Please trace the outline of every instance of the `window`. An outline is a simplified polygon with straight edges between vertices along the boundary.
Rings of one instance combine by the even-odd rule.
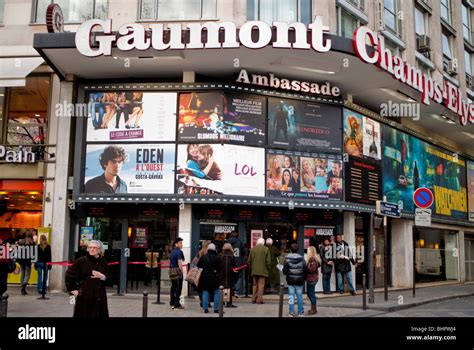
[[[463,33],[464,39],[470,43],[471,41],[471,15],[470,10],[467,6],[463,4],[462,7],[462,17],[463,29]]]
[[[425,12],[421,11],[419,8],[415,7],[415,32],[417,36],[426,35],[427,35],[427,31],[425,17]]]
[[[451,43],[451,36],[444,32],[442,34],[442,45],[443,59],[443,63],[444,71],[447,72],[449,63],[451,62],[453,58],[452,54]]]
[[[400,9],[400,0],[384,0],[384,21],[386,28],[395,34],[400,37],[402,36],[401,25],[401,21],[398,16]]]
[[[26,87],[16,88],[10,88],[8,96],[8,109],[6,114],[7,122],[7,138],[6,143],[10,145],[25,145],[44,144],[46,135],[47,123],[47,111],[50,81],[49,77],[43,76],[26,77]]]
[[[440,3],[440,12],[441,18],[445,20],[447,23],[451,23],[451,4],[450,0],[441,0]]]
[[[4,14],[5,0],[0,0],[0,23],[3,23],[4,21]]]
[[[352,39],[355,29],[360,26],[359,20],[355,17],[340,7],[337,8],[338,31],[338,35],[346,37]]]
[[[425,64],[421,61],[417,59],[416,62],[416,68],[423,72],[426,76],[431,77],[432,75],[432,71],[430,67]]]
[[[144,20],[189,20],[212,19],[217,18],[217,0],[140,0],[140,6],[139,19]]]
[[[358,8],[362,10],[364,9],[364,0],[348,0],[347,2]]]
[[[468,89],[471,89],[472,81],[472,64],[471,55],[468,51],[464,50],[465,69],[466,79],[466,84]]]
[[[108,14],[108,0],[59,0],[55,1],[49,0],[36,0],[35,6],[34,23],[45,23],[46,17],[46,11],[49,4],[54,3],[60,5],[64,16],[64,21],[67,23],[80,23],[87,20],[95,18],[106,19]]]
[[[311,10],[311,0],[247,0],[247,20],[259,20],[271,24],[275,21],[287,22],[290,23],[298,21],[309,25],[312,21]]]

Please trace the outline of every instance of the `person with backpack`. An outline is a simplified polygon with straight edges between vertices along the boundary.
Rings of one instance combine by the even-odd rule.
[[[320,265],[319,258],[317,254],[315,246],[309,246],[307,252],[307,262],[306,279],[306,283],[307,295],[311,302],[311,310],[308,311],[308,315],[312,315],[317,313],[317,299],[316,295],[315,290],[316,285],[319,279],[319,269]]]
[[[293,317],[300,315],[304,315],[303,296],[303,286],[305,281],[306,269],[306,263],[303,257],[298,253],[298,245],[294,242],[290,247],[291,253],[287,255],[284,263],[283,272],[286,276],[288,286],[289,300],[289,315]],[[298,314],[295,314],[294,306],[295,298],[295,294],[298,302]]]

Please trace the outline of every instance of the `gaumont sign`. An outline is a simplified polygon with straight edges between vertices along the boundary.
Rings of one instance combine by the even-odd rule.
[[[112,31],[112,20],[91,19],[83,23],[76,32],[75,40],[78,51],[87,57],[112,56],[112,47],[122,51],[153,49],[157,51],[192,49],[234,49],[242,46],[251,49],[261,49],[271,44],[273,48],[309,50],[323,53],[331,50],[332,40],[324,35],[331,29],[323,24],[322,16],[317,16],[312,24],[276,22],[272,26],[260,21],[250,21],[243,24],[238,31],[236,24],[232,22],[224,22],[188,23],[184,29],[181,23],[168,23],[166,27],[163,23],[156,23],[145,26],[139,23],[123,24],[116,33]],[[474,105],[463,100],[459,89],[447,80],[442,84],[434,80],[385,48],[383,37],[369,28],[364,26],[356,29],[354,33],[353,42],[356,54],[363,61],[370,64],[375,64],[401,82],[421,92],[423,103],[429,105],[431,101],[445,104],[447,108],[459,115],[459,124],[474,123]],[[299,91],[311,90],[311,84],[303,82],[291,81],[289,89]],[[245,83],[250,79],[243,74],[238,77]],[[276,83],[275,77],[267,76],[265,80]],[[184,32],[188,33],[189,41],[183,42]],[[279,82],[279,88],[285,88],[287,82]],[[290,31],[294,33],[294,40],[290,40]],[[367,43],[370,43],[373,49],[368,49]]]

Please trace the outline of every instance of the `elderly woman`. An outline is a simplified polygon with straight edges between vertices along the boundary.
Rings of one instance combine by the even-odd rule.
[[[66,286],[69,292],[76,297],[75,309],[73,317],[78,318],[85,318],[100,319],[109,318],[106,291],[106,285],[112,285],[112,278],[109,272],[108,266],[106,261],[103,257],[103,245],[101,241],[95,240],[91,240],[87,246],[88,255],[79,258],[74,263],[66,272]]]

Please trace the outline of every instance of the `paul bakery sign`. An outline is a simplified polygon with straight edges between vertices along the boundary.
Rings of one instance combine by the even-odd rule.
[[[273,27],[261,21],[251,21],[244,23],[238,31],[234,22],[223,22],[218,24],[214,22],[198,23],[188,23],[183,30],[181,23],[168,23],[166,29],[163,23],[150,24],[146,29],[144,25],[137,23],[125,24],[119,27],[118,32],[112,32],[112,20],[91,19],[85,22],[78,28],[75,38],[76,47],[80,53],[88,57],[111,56],[113,46],[122,51],[138,50],[143,51],[151,48],[158,51],[192,49],[234,49],[242,46],[252,49],[258,49],[263,48],[271,44],[273,48],[312,50],[323,53],[331,49],[332,41],[323,35],[329,33],[330,27],[323,25],[322,16],[317,16],[312,24],[306,25],[299,22],[290,24],[283,22],[273,22]],[[440,104],[444,102],[445,106],[460,116],[459,121],[461,125],[474,122],[474,105],[463,100],[459,89],[448,81],[443,85],[409,64],[399,57],[392,54],[384,45],[384,39],[370,28],[363,26],[355,30],[353,43],[357,56],[366,63],[375,64],[390,73],[398,80],[421,92],[423,103],[429,105],[431,100]],[[183,43],[184,32],[189,32],[189,42]],[[290,31],[294,31],[294,41],[290,43],[289,36]],[[367,39],[375,50],[368,50],[366,45]],[[222,30],[223,41],[218,40]],[[276,35],[271,35],[274,28]],[[92,33],[96,34],[92,40]],[[201,39],[204,33],[205,39]]]
[[[25,149],[21,146],[17,147],[12,147],[8,146],[0,145],[0,161],[8,163],[36,163],[36,155],[32,152]]]

